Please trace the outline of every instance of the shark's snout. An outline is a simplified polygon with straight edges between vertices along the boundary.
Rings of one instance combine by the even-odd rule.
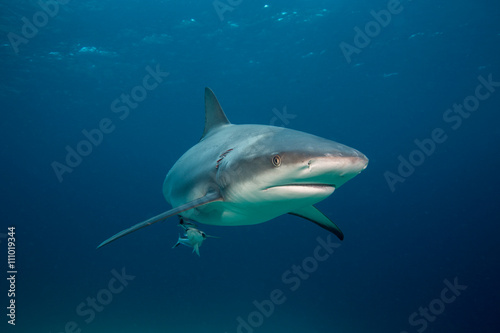
[[[340,149],[331,150],[310,158],[304,166],[302,176],[316,183],[330,184],[337,188],[357,175],[367,167],[368,163],[368,158],[360,152],[354,149],[345,146]]]
[[[342,157],[347,160],[350,164],[349,168],[354,172],[358,173],[364,170],[367,166],[369,161],[367,157],[359,151],[352,149],[353,151],[350,155],[344,156]]]
[[[330,173],[334,172],[339,174],[350,173],[359,173],[367,167],[368,161],[367,157],[339,157],[319,157],[312,159],[308,162],[308,171],[312,173]]]
[[[352,171],[356,170],[361,171],[365,169],[368,163],[368,158],[358,150],[333,142],[332,141],[330,146],[325,147],[317,152],[315,156],[311,156],[311,158],[308,162],[308,165],[312,167],[318,165],[328,168],[328,167],[337,168],[337,167],[349,169]]]

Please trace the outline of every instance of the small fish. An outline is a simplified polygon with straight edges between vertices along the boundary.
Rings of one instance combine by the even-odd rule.
[[[207,235],[202,231],[196,228],[196,225],[195,225],[189,221],[185,221],[181,218],[180,223],[179,221],[179,226],[183,228],[185,232],[184,234],[185,238],[182,238],[180,234],[179,235],[177,243],[171,248],[175,248],[180,244],[193,248],[193,252],[196,252],[197,255],[200,256],[199,249],[206,238],[209,237],[218,238],[216,237]]]

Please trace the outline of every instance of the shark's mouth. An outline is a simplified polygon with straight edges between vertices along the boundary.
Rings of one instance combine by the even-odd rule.
[[[310,183],[294,183],[290,184],[287,184],[271,186],[264,189],[266,192],[266,190],[277,189],[288,189],[292,190],[301,189],[301,188],[305,190],[331,190],[331,191],[335,190],[336,186],[335,184]]]
[[[291,200],[298,199],[302,200],[308,198],[309,198],[316,202],[325,198],[331,195],[335,190],[335,184],[310,183],[294,183],[290,184],[286,184],[273,186],[267,188],[262,191],[275,200]]]

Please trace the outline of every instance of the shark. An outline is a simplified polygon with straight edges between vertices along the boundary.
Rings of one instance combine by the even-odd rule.
[[[318,209],[314,205],[330,196],[337,189],[364,170],[368,164],[368,158],[358,150],[336,142],[307,133],[283,127],[276,126],[247,124],[238,125],[230,123],[213,91],[208,86],[205,90],[205,125],[201,139],[178,159],[167,174],[163,184],[163,196],[173,208],[119,232],[99,244],[99,248],[135,231],[177,215],[184,219],[204,224],[220,226],[235,226],[259,224],[285,214],[291,214],[312,222],[343,240],[344,235],[340,228]]]

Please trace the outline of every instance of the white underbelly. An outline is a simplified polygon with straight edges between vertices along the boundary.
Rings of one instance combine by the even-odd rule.
[[[233,226],[250,225],[262,223],[291,212],[295,209],[314,204],[321,200],[314,200],[314,202],[308,201],[301,201],[300,203],[295,201],[289,202],[269,202],[257,204],[253,203],[214,202],[182,213],[182,216],[194,221],[205,224],[224,226]]]
[[[222,202],[215,202],[181,213],[182,216],[194,221],[205,224],[224,226],[232,226],[249,225],[262,223],[281,215],[287,213],[282,207],[274,207],[270,206],[259,209],[253,205],[248,205],[240,204],[236,205],[232,203]]]

